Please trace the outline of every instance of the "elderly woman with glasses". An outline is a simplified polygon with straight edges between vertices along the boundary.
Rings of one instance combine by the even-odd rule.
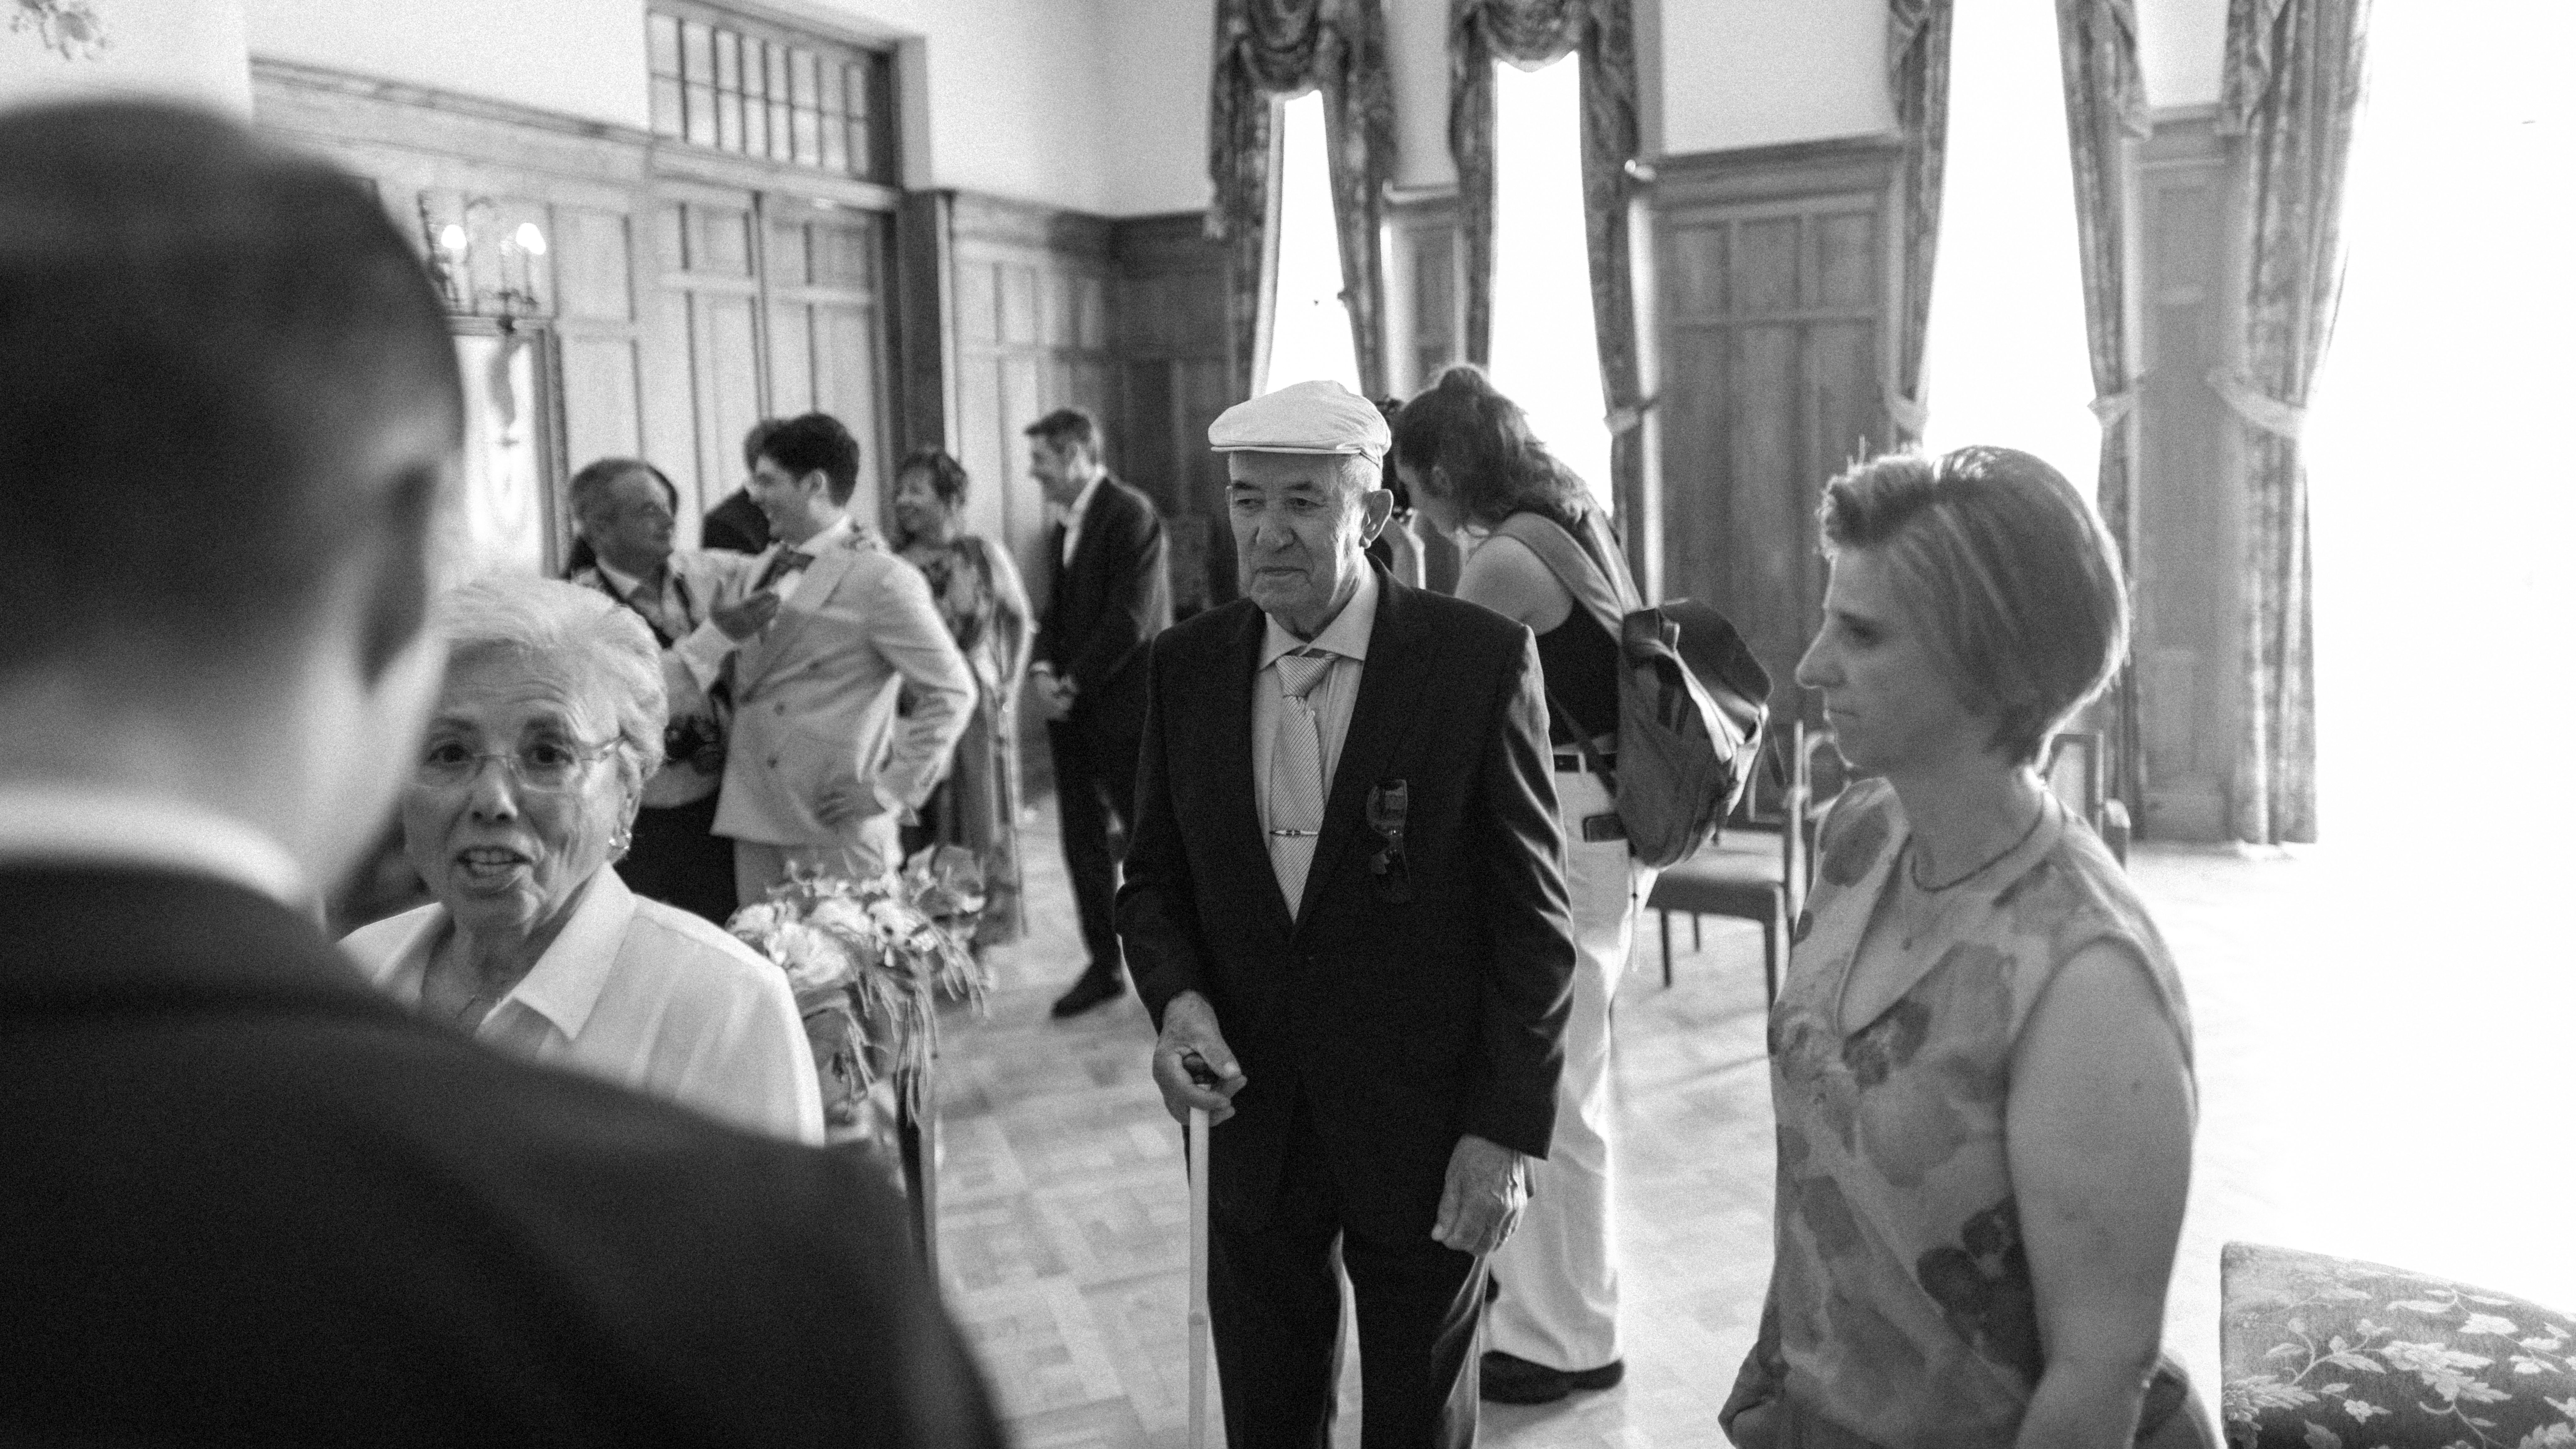
[[[666,707],[658,650],[642,621],[600,594],[564,582],[500,577],[461,587],[442,605],[451,657],[400,811],[405,849],[436,901],[352,933],[342,945],[381,987],[419,1011],[506,1052],[576,1068],[757,1132],[817,1144],[824,1138],[815,1068],[784,973],[702,918],[631,893],[610,865],[627,848],[644,783],[661,763]]]

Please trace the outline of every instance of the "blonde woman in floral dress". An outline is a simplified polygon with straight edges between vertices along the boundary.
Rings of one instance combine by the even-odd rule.
[[[1796,677],[1821,695],[1838,749],[1859,775],[1824,822],[1816,887],[1770,1027],[1778,1151],[1774,1270],[1759,1338],[1721,1415],[1738,1446],[2023,1446],[2211,1445],[2206,1416],[2159,1342],[2186,1193],[2195,1107],[2190,1031],[2177,973],[2141,902],[2100,841],[2049,794],[2034,768],[2051,732],[2103,686],[2126,648],[2127,604],[2115,553],[2091,506],[2042,460],[2009,449],[1877,458],[1828,484],[1821,518],[1832,565],[1823,624]]]
[[[943,449],[923,448],[908,455],[899,468],[891,504],[896,550],[927,577],[935,603],[978,684],[977,705],[928,814],[932,841],[974,851],[985,872],[987,903],[974,941],[978,947],[1014,941],[1022,934],[1021,865],[1016,827],[1021,806],[1016,689],[1027,663],[1034,622],[1027,594],[1007,552],[964,530],[962,516],[970,479],[961,464]]]

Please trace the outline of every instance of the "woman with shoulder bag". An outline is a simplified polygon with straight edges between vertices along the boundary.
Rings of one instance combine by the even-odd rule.
[[[1393,464],[1424,518],[1469,549],[1454,593],[1524,624],[1534,632],[1550,703],[1550,733],[1578,958],[1552,1150],[1537,1167],[1531,1199],[1517,1230],[1491,1260],[1497,1285],[1481,1367],[1481,1395],[1497,1402],[1542,1403],[1617,1384],[1624,1373],[1617,1322],[1618,1274],[1611,1210],[1609,1012],[1652,874],[1631,859],[1609,784],[1591,765],[1586,742],[1613,768],[1619,721],[1618,629],[1637,596],[1616,541],[1584,484],[1532,435],[1523,411],[1473,367],[1459,364],[1407,403],[1393,424]],[[1579,555],[1589,566],[1562,578],[1524,538],[1557,557]]]

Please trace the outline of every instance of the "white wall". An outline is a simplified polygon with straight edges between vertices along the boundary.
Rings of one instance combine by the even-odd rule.
[[[1212,197],[1207,161],[1209,75],[1212,62],[1213,16],[1210,0],[1109,0],[1101,66],[1106,92],[1106,165],[1100,210],[1112,215],[1141,215],[1206,208]]]
[[[1662,0],[1664,151],[1677,154],[1881,132],[1896,123],[1885,80],[1886,0]]]
[[[772,0],[769,8],[866,40],[916,42],[928,96],[908,113],[919,122],[907,138],[906,176],[916,184],[968,189],[1086,211],[1164,210],[1204,203],[1204,162],[1193,158],[1204,134],[1206,0]],[[457,91],[641,129],[649,124],[643,0],[223,0],[243,4],[252,54]],[[1164,50],[1196,49],[1148,87],[1123,84],[1111,61],[1140,43]]]
[[[108,43],[103,50],[69,59],[43,46],[35,29],[12,31],[0,24],[0,104],[99,94],[140,94],[191,101],[246,116],[250,105],[242,0],[117,0],[95,6]]]
[[[646,43],[642,0],[242,0],[251,54],[485,97],[640,129],[649,125]]]
[[[820,0],[798,8],[884,35],[921,41],[928,86],[926,136],[906,136],[906,145],[926,144],[930,185],[974,190],[1059,207],[1099,212],[1103,207],[1111,165],[1106,124],[1108,0]]]

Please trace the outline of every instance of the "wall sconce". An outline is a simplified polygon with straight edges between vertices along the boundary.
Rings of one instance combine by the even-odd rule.
[[[429,195],[422,194],[418,206],[428,269],[450,312],[462,316],[496,318],[505,332],[513,329],[516,318],[541,315],[547,308],[537,286],[537,275],[550,246],[543,230],[535,221],[524,221],[506,234],[494,235],[498,230],[497,208],[489,197],[469,197],[463,204],[463,220],[438,223],[433,219]],[[478,285],[475,262],[478,254],[492,258],[493,286]]]

